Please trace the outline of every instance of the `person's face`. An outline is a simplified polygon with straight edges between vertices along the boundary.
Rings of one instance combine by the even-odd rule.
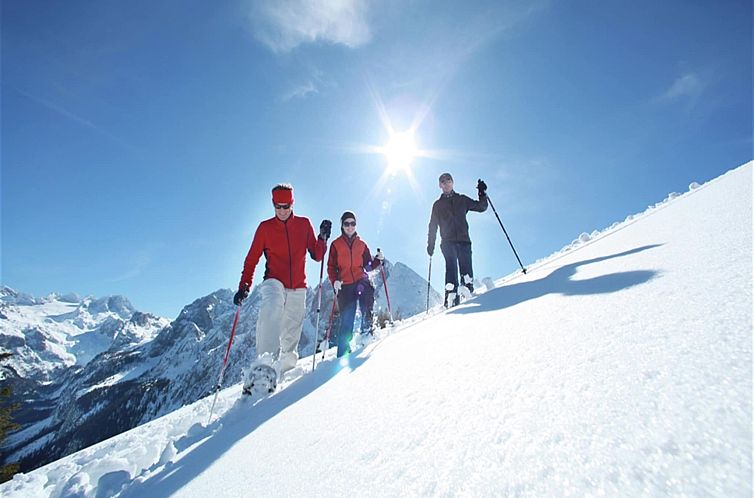
[[[274,207],[275,211],[275,215],[278,219],[282,221],[286,221],[290,216],[292,212],[292,208],[291,204],[277,204],[273,202]]]
[[[453,180],[451,179],[447,179],[442,181],[439,185],[442,190],[443,193],[446,194],[450,193],[453,189]]]
[[[346,235],[350,237],[351,236],[355,233],[356,229],[356,223],[355,219],[351,218],[346,218],[348,219],[343,220],[342,225],[343,230]]]

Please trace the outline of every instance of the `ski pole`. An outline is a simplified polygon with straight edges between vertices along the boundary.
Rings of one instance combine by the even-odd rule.
[[[207,424],[209,425],[212,417],[217,397],[221,388],[222,383],[230,352],[240,314],[241,306],[239,303],[235,316],[229,340],[225,355],[221,369],[218,382],[215,388],[215,395],[212,404]]]
[[[316,309],[317,314],[315,332],[315,349],[313,353],[313,362],[312,371],[314,371],[316,364],[316,342],[319,331],[320,313],[321,304],[322,296],[322,282],[324,270],[324,266],[325,258],[323,254],[320,271],[319,282],[318,298],[317,311]]]
[[[521,268],[523,273],[526,274],[527,270],[523,265],[516,251],[506,230],[503,225],[501,220],[492,202],[491,198],[487,195],[488,202],[492,208],[495,215],[508,241]]]
[[[426,311],[427,315],[429,313],[430,299],[430,288],[431,288],[430,284],[431,278],[432,260],[432,256],[429,256],[429,267],[427,283],[427,304]]]
[[[381,264],[380,266],[383,279],[383,283],[384,285],[387,303],[389,313],[391,324],[393,323],[393,316],[392,314],[390,302],[388,289],[386,281],[386,274],[384,268],[384,264]],[[377,251],[380,252],[380,250],[378,247]]]
[[[332,327],[335,309],[336,309],[337,297],[334,293],[333,295],[333,304],[331,309],[331,313],[329,318],[328,325],[324,338],[320,346],[322,350],[322,360],[324,360],[326,350],[329,343]],[[323,348],[322,344],[326,345]]]

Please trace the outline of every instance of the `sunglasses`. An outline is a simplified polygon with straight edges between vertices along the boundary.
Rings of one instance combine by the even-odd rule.
[[[355,221],[349,222],[350,221],[345,221],[341,224],[345,227],[354,227],[356,226],[356,222]]]
[[[275,209],[285,210],[290,209],[291,205],[289,204],[276,204],[274,205]]]

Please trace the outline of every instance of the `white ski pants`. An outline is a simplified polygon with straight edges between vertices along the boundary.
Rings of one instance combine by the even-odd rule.
[[[278,361],[278,371],[282,374],[295,366],[298,359],[298,346],[302,332],[306,303],[306,289],[286,289],[280,281],[270,278],[260,284],[261,302],[256,329],[256,337],[257,357],[267,353],[272,354]]]

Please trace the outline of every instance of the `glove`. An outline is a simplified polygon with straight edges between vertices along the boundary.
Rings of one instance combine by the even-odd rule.
[[[427,252],[430,257],[433,255],[434,249],[434,245],[432,244],[428,244],[427,248]]]
[[[249,292],[249,288],[248,284],[241,284],[238,291],[235,295],[233,299],[234,305],[240,306],[245,298],[248,297]]]
[[[333,286],[336,297],[337,296],[341,289],[342,285],[342,281],[338,280],[337,279],[334,283],[333,281]]]
[[[487,186],[485,182],[479,178],[477,186],[478,192],[479,197],[482,197],[486,195]]]
[[[376,259],[382,262],[384,259],[384,255],[380,249],[378,248],[376,253],[375,258]]]
[[[331,234],[332,221],[326,219],[321,222],[320,227],[320,231],[319,238],[323,239],[324,240],[328,240]]]

